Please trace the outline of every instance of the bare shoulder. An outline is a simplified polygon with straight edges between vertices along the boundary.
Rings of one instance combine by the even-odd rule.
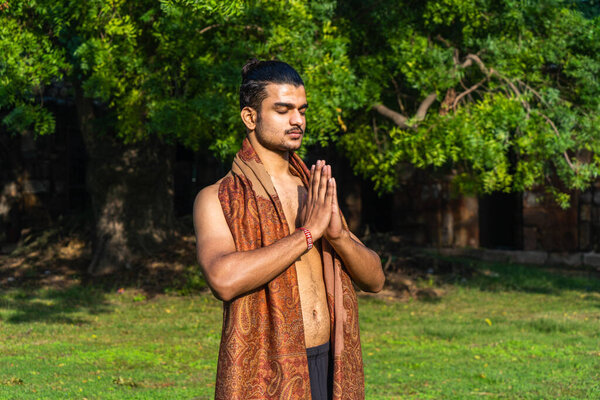
[[[211,233],[222,232],[228,228],[223,214],[218,195],[219,187],[223,178],[217,182],[202,189],[196,196],[193,208],[193,219],[197,237],[204,236]]]
[[[216,256],[229,252],[234,251],[235,247],[231,233],[224,216],[219,199],[218,194],[221,179],[215,183],[204,188],[197,194],[194,204],[193,211],[193,219],[197,245],[198,259],[201,265],[205,267],[209,264],[211,259]]]
[[[218,200],[218,192],[220,184],[224,178],[222,178],[215,183],[205,187],[198,192],[195,199],[194,204],[194,212],[198,207],[202,207],[208,204],[205,203],[213,203]]]
[[[196,224],[196,218],[197,214],[213,213],[221,209],[219,200],[218,195],[219,187],[221,183],[224,178],[222,178],[215,183],[205,187],[199,191],[195,198],[193,207],[194,221]]]

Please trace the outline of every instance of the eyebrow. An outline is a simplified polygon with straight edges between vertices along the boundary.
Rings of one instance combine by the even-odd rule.
[[[277,102],[275,104],[274,102],[274,107],[285,107],[290,109],[295,108],[294,104],[291,103]],[[299,107],[299,109],[306,109],[308,108],[308,104],[306,103]]]

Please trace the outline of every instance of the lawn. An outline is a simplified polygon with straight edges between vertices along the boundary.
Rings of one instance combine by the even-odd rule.
[[[433,284],[444,289],[445,295],[438,301],[399,301],[391,296],[361,297],[359,301],[361,334],[365,367],[367,399],[600,399],[600,280],[597,274],[568,274],[528,267],[469,262],[474,273],[467,278],[422,281],[422,285]],[[0,399],[208,399],[213,397],[221,318],[221,304],[208,293],[182,296],[172,295],[151,296],[137,289],[107,290],[91,287],[74,286],[68,289],[8,289],[0,292]]]

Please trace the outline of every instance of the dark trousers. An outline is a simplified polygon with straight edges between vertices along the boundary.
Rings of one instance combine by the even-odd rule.
[[[333,371],[333,359],[330,348],[330,343],[328,342],[321,345],[305,349],[307,350],[307,354],[312,400],[330,400],[332,397]]]

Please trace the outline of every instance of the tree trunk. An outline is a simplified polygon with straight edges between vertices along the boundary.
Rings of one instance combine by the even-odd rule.
[[[81,88],[76,93],[78,119],[89,160],[87,167],[86,183],[91,199],[94,218],[94,237],[92,247],[92,259],[87,273],[98,275],[117,273],[123,268],[130,268],[139,256],[160,248],[171,235],[174,223],[172,161],[174,154],[173,148],[163,143],[157,138],[153,137],[143,142],[127,145],[110,133],[103,132],[98,129],[98,122],[92,100],[84,97]]]

